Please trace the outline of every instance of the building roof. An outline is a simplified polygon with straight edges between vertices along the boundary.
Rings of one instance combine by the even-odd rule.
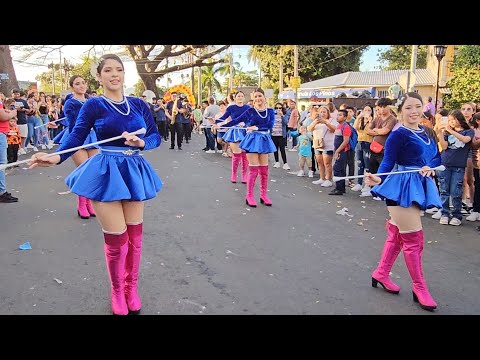
[[[405,74],[409,70],[387,70],[385,71],[348,72],[347,72],[302,84],[299,89],[323,88],[346,87],[382,87],[389,86],[399,81],[401,75]],[[415,86],[435,86],[436,82],[435,75],[431,73],[428,69],[415,69],[416,79]]]

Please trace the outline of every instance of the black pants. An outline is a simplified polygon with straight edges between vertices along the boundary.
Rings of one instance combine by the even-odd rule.
[[[315,153],[315,150],[312,145],[311,149],[312,153],[312,170],[315,174],[317,166],[317,165]]]
[[[346,170],[347,164],[348,152],[342,151],[341,151],[338,158],[335,161],[333,168],[333,175],[335,176],[342,177],[346,176]],[[340,191],[345,192],[346,187],[345,182],[345,180],[340,180],[335,183],[335,188]]]
[[[480,170],[475,168],[473,169],[474,179],[474,184],[475,186],[473,204],[473,210],[471,211],[480,212]]]
[[[18,159],[18,155],[19,145],[17,144],[9,144],[7,150],[7,159],[8,163],[12,163],[17,161]]]
[[[276,147],[276,151],[274,153],[275,161],[279,163],[279,157],[278,152],[280,149],[281,156],[284,164],[288,163],[287,162],[285,147],[286,145],[286,140],[287,139],[282,136],[271,136],[272,140]]]
[[[168,138],[167,124],[166,121],[160,121],[156,123],[157,125],[158,130],[160,135],[162,139],[167,140]]]
[[[348,176],[353,176],[355,171],[355,149],[350,149],[347,153],[347,160],[348,172]]]
[[[186,141],[189,141],[191,138],[191,132],[192,132],[191,128],[191,124],[189,123],[182,123],[183,131],[184,136]]]
[[[369,165],[369,169],[372,174],[378,173],[377,172],[379,167],[383,159],[384,155],[384,153],[377,153],[371,152]]]
[[[174,123],[173,125],[169,124],[171,140],[171,148],[173,148],[175,144],[175,135],[177,135],[177,147],[181,149],[182,143],[183,129],[181,123]]]

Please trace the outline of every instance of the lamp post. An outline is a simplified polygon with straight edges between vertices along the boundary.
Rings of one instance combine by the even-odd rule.
[[[438,61],[436,85],[435,105],[435,109],[438,110],[438,101],[439,83],[440,69],[440,65],[442,60],[445,55],[447,48],[447,46],[443,45],[435,45],[434,48],[434,53]]]

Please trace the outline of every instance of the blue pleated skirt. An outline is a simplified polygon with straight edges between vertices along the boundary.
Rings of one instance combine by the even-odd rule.
[[[233,143],[240,142],[244,139],[246,132],[246,130],[234,129],[229,129],[226,133],[223,138],[224,141]]]
[[[127,155],[117,152],[107,152],[102,151],[87,160],[66,177],[65,182],[72,192],[78,195],[97,201],[107,202],[124,200],[143,201],[151,199],[155,197],[162,187],[162,182],[147,160],[137,152],[132,155]],[[111,147],[103,147],[109,149],[120,149]],[[127,151],[128,148],[121,148]]]
[[[69,136],[70,132],[68,127],[65,127],[61,132],[54,137],[53,142],[56,144],[60,144]],[[85,145],[99,141],[97,139],[97,137],[95,132],[92,128],[91,130],[85,141],[82,145]],[[97,146],[94,146],[85,148],[86,149],[93,149],[97,148]]]
[[[389,199],[398,203],[399,206],[407,208],[415,204],[419,206],[422,211],[433,207],[441,208],[442,204],[437,187],[434,181],[431,177],[424,177],[417,172],[412,173],[409,173],[390,175],[379,185],[374,186],[371,191],[373,196],[377,196],[383,199]]]
[[[272,140],[269,132],[265,131],[255,131],[253,132],[249,132],[245,135],[244,139],[240,142],[239,147],[247,152],[252,153],[260,153],[262,154],[267,153],[271,153],[276,151],[276,147]]]

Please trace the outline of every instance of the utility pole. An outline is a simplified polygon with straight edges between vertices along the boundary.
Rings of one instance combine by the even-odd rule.
[[[201,73],[201,69],[200,65],[197,69],[198,75],[198,96],[197,94],[198,99],[197,101],[201,106],[202,98],[202,88]]]
[[[407,75],[407,86],[406,91],[408,92],[412,92],[414,91],[415,81],[415,77],[416,63],[417,59],[418,45],[412,45],[412,51],[410,69]]]
[[[294,76],[296,80],[298,77],[298,55],[299,57],[298,50],[298,45],[294,45]],[[298,86],[295,86],[295,102],[297,102],[298,98]]]
[[[229,73],[230,71],[229,77],[230,75],[229,82],[229,93],[231,93],[233,88],[233,49],[234,48],[230,47],[229,62]]]

